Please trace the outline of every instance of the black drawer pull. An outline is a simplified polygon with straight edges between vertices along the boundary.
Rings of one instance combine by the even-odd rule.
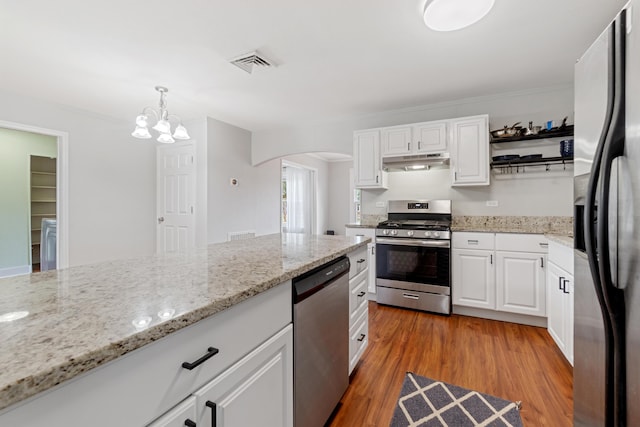
[[[212,420],[211,427],[216,427],[217,425],[217,408],[215,403],[209,400],[207,400],[205,404],[207,407],[211,408],[212,412],[211,414],[212,418]]]
[[[559,279],[559,290],[563,290],[562,282],[564,279],[564,277],[560,276]]]
[[[363,259],[359,259],[357,262],[358,264],[363,263],[367,260]]]
[[[209,347],[207,350],[207,354],[206,354],[194,362],[190,363],[188,362],[183,362],[181,366],[186,369],[191,370],[198,366],[210,358],[216,355],[219,351],[218,349],[213,347]]]
[[[184,425],[187,427],[196,427],[196,423],[190,419],[186,419],[184,422]]]
[[[363,291],[362,291],[356,295],[358,296],[356,297],[362,297],[367,293]]]
[[[357,340],[358,342],[362,342],[365,339],[366,335],[364,334],[360,334],[359,338]]]
[[[566,285],[570,281],[565,279],[562,284],[562,289],[563,293],[569,294],[570,292],[566,289]]]

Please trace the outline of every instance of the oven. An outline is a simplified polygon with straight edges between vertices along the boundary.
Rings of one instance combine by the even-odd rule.
[[[390,219],[378,225],[376,232],[376,273],[377,303],[391,305],[444,314],[451,314],[451,286],[450,211],[424,212],[425,201],[420,202],[421,212],[412,211],[407,214],[405,206],[416,206],[415,202],[402,201],[389,204],[397,210],[388,212]]]

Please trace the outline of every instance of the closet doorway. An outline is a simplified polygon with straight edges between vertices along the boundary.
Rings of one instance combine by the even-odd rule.
[[[316,225],[316,206],[317,170],[287,161],[282,161],[281,188],[281,228],[282,232],[306,234],[317,234]]]

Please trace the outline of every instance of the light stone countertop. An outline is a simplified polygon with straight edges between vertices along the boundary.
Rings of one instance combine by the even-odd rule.
[[[0,322],[0,409],[27,398],[234,305],[368,243],[369,238],[319,235],[274,234],[250,239],[212,245],[191,251],[114,261],[22,276],[0,279],[0,316],[13,312],[27,311],[28,315],[17,320]],[[132,322],[144,320],[146,315],[150,323],[138,330]],[[165,320],[160,319],[160,312],[174,313]]]
[[[568,247],[573,248],[574,246],[574,241],[573,237],[565,236],[566,235],[549,234],[545,234],[545,237],[549,240],[560,244]]]
[[[573,217],[567,216],[462,216],[454,215],[452,219],[451,231],[458,231],[483,232],[507,233],[550,234],[571,236],[573,232]]]

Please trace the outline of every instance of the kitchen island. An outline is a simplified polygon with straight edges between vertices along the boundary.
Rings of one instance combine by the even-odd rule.
[[[246,240],[210,245],[203,249],[109,262],[4,279],[0,280],[0,333],[0,367],[0,409],[11,412],[10,406],[119,358],[182,329],[224,314],[226,310],[245,304],[292,278],[367,244],[369,239],[338,236],[308,236],[292,234],[277,234]]]

